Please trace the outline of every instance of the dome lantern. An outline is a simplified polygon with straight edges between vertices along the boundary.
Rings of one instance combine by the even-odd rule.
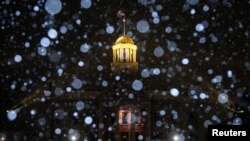
[[[116,70],[127,69],[130,71],[137,71],[138,69],[138,63],[135,61],[137,61],[136,56],[137,47],[134,43],[134,42],[129,36],[125,35],[125,14],[123,18],[124,26],[124,35],[120,36],[116,41],[114,45],[112,46],[113,56],[113,63],[111,64],[112,68]]]

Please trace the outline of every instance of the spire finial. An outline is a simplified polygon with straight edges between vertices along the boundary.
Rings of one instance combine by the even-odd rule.
[[[117,17],[122,17],[123,19],[122,18],[123,22],[123,33],[125,36],[126,32],[126,20],[124,11],[120,10],[119,10],[117,14],[119,16]]]

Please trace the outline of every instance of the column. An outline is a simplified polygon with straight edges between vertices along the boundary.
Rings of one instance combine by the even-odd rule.
[[[129,48],[124,49],[126,50],[125,54],[126,58],[126,62],[129,62]]]
[[[118,50],[118,57],[117,55],[118,59],[117,62],[120,62],[120,57],[121,59],[120,54],[120,48],[116,49]]]
[[[136,62],[136,50],[133,50],[133,62]]]
[[[131,49],[129,47],[129,54],[128,52],[129,62],[131,62]]]

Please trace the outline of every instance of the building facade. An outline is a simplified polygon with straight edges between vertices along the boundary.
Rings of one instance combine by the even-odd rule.
[[[204,122],[204,111],[209,116],[213,116],[210,111],[215,111],[220,110],[222,114],[231,111],[213,100],[204,102],[192,99],[188,93],[188,89],[183,88],[182,97],[176,98],[169,94],[168,87],[161,88],[160,85],[165,82],[159,81],[153,81],[154,85],[159,86],[158,89],[144,89],[146,82],[142,85],[140,78],[141,72],[140,63],[137,62],[138,58],[137,53],[137,47],[132,39],[126,35],[121,35],[112,47],[113,59],[111,63],[110,70],[102,75],[109,77],[109,82],[113,82],[103,89],[100,90],[96,89],[83,90],[79,89],[75,90],[70,93],[63,93],[61,89],[53,87],[53,84],[62,85],[63,81],[59,79],[48,85],[53,91],[50,93],[43,89],[37,89],[34,94],[24,99],[14,107],[19,113],[17,119],[7,126],[4,131],[0,132],[4,140],[13,141],[29,140],[72,141],[76,141],[80,140],[89,141],[182,141],[186,140],[195,141],[205,141],[207,129],[204,126],[209,123]],[[214,109],[210,106],[202,107],[205,105],[213,105]],[[148,85],[153,87],[151,81]],[[105,82],[103,85],[106,86]]]

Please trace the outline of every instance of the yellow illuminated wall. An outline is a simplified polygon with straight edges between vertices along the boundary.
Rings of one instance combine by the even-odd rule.
[[[113,53],[113,63],[131,63],[136,62],[136,52],[137,48],[134,44],[131,38],[125,35],[124,35],[120,37],[119,37],[116,42],[114,46],[112,47]]]
[[[112,47],[113,55],[113,60],[112,67],[116,70],[122,69],[126,68],[132,71],[134,70],[135,72],[138,68],[138,65],[136,57],[137,47],[134,43],[132,39],[128,36],[127,35],[123,35],[117,39],[115,43]]]

